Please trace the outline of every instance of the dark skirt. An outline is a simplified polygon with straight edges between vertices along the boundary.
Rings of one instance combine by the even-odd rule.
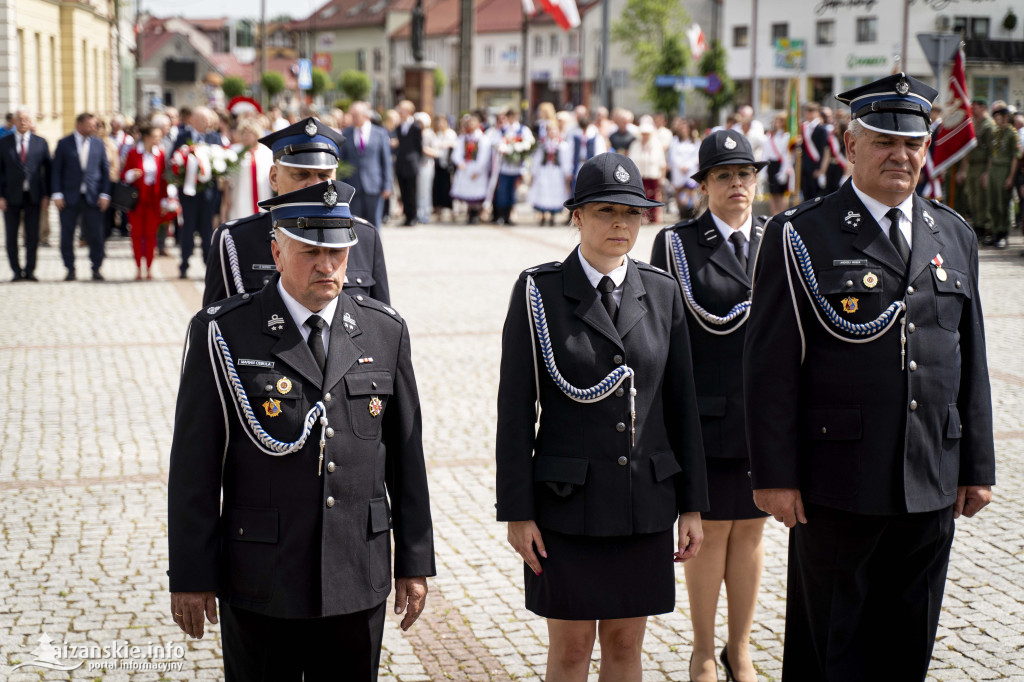
[[[781,162],[777,160],[773,160],[768,162],[767,171],[767,182],[769,194],[777,195],[781,195],[788,191],[788,181],[785,183],[778,182],[777,175],[781,167]]]
[[[675,605],[674,537],[673,528],[660,532],[627,536],[597,537],[564,534],[541,528],[548,559],[541,558],[542,575],[537,576],[524,564],[526,608],[541,617],[568,620],[596,620],[641,617],[671,612]]]
[[[710,511],[702,514],[702,518],[708,520],[738,520],[759,518],[768,516],[754,505],[749,471],[750,467],[749,462],[746,458],[706,458]]]
[[[437,209],[444,208],[451,209],[453,205],[450,194],[452,182],[452,166],[442,167],[439,162],[435,161],[435,170],[432,191],[433,208]]]

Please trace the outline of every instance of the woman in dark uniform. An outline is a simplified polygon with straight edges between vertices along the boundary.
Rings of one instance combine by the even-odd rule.
[[[707,505],[706,477],[684,308],[677,285],[667,274],[626,256],[637,238],[643,209],[658,204],[646,199],[639,170],[627,156],[606,152],[587,161],[580,169],[573,198],[566,202],[581,242],[563,261],[527,269],[515,284],[503,333],[497,432],[497,519],[508,522],[508,540],[525,561],[526,607],[549,621],[548,680],[586,680],[595,636],[601,637],[601,679],[640,682],[641,650],[647,616],[673,611],[675,601],[673,561],[686,561],[697,554],[702,540],[700,513]],[[673,527],[678,521],[678,544],[673,540]]]
[[[749,652],[749,642],[763,559],[762,534],[766,515],[754,506],[750,481],[742,392],[742,351],[751,290],[751,279],[765,221],[751,216],[758,172],[767,162],[755,162],[749,143],[740,132],[718,131],[705,138],[699,150],[700,171],[693,176],[707,200],[708,208],[699,218],[663,229],[655,239],[651,262],[676,276],[689,316],[688,322],[708,473],[710,512],[704,515],[705,542],[700,558],[686,564],[685,571],[694,635],[694,647],[690,662],[690,678],[697,682],[717,679],[714,644],[715,615],[721,584],[725,580],[728,600],[728,641],[720,656],[729,680],[756,680]]]

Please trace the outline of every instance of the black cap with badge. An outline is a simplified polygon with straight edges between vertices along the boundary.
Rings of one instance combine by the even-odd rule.
[[[353,246],[358,240],[354,229],[349,204],[356,191],[353,187],[337,180],[331,180],[261,201],[258,206],[271,211],[271,218],[275,231],[280,230],[292,238],[307,244],[329,248],[343,248]]]
[[[866,128],[880,133],[912,137],[922,137],[929,134],[931,125],[930,114],[932,104],[938,94],[935,89],[916,79],[901,72],[834,96],[836,100],[849,106],[851,110],[851,120],[857,120]]]
[[[582,165],[577,175],[574,196],[565,202],[564,206],[571,211],[585,204],[599,202],[620,204],[644,208],[663,207],[663,203],[647,199],[639,170],[636,165],[629,157],[613,152],[608,152],[594,156]]]
[[[718,130],[708,135],[701,143],[699,150],[698,164],[699,170],[691,174],[691,179],[696,182],[702,182],[707,173],[714,167],[728,165],[747,165],[754,166],[758,172],[767,165],[768,161],[755,161],[750,143],[743,134],[733,130]]]
[[[344,141],[344,136],[316,118],[310,117],[261,138],[259,142],[273,151],[274,161],[286,166],[316,169],[329,169],[337,167],[340,154],[340,148]]]

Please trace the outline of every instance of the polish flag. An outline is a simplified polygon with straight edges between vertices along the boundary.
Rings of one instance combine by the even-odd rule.
[[[706,36],[699,25],[695,23],[685,32],[688,39],[692,58],[698,61],[707,48]]]
[[[562,29],[566,31],[579,26],[581,22],[576,2],[576,0],[540,0],[543,10],[551,15]]]
[[[964,65],[964,53],[962,47],[956,54],[949,82],[949,91],[942,105],[942,122],[938,129],[934,131],[932,143],[929,150],[934,166],[933,176],[937,177],[969,153],[977,144],[970,108],[970,99],[967,93]]]

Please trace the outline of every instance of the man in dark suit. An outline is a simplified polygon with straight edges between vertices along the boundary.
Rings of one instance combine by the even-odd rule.
[[[756,269],[744,357],[745,398],[755,503],[791,529],[783,680],[924,680],[931,658],[956,518],[973,516],[990,501],[995,472],[991,403],[978,275],[978,246],[974,231],[948,207],[913,195],[929,144],[929,111],[937,91],[901,72],[836,97],[851,107],[852,119],[845,140],[854,175],[838,192],[778,215],[767,225]]]
[[[168,484],[169,577],[173,619],[189,636],[202,637],[205,617],[216,623],[219,597],[226,680],[377,679],[386,598],[391,589],[391,526],[395,543],[396,613],[408,610],[401,626],[408,630],[424,607],[428,576],[435,574],[431,519],[421,436],[421,415],[406,325],[394,309],[364,295],[349,296],[341,290],[349,249],[355,242],[343,184],[332,180],[260,203],[271,210],[276,234],[272,252],[280,274],[259,292],[241,294],[203,309],[190,324],[178,398]]]
[[[214,234],[206,269],[206,284],[203,297],[203,306],[239,293],[254,292],[262,288],[277,273],[272,255],[273,227],[269,211],[260,213],[223,224]],[[332,128],[311,117],[262,138],[259,142],[274,151],[274,161],[269,177],[272,189],[280,195],[334,178],[337,171],[339,149],[345,142],[344,138]],[[372,224],[353,216],[353,226],[359,241],[350,249],[344,284],[348,295],[364,294],[390,304],[387,275],[380,235]],[[352,209],[359,194],[347,186],[345,199]],[[388,148],[385,135],[385,153]]]
[[[423,156],[422,133],[419,123],[414,120],[415,106],[410,100],[403,100],[397,107],[401,122],[395,131],[397,139],[395,174],[398,180],[405,218],[403,226],[414,226],[417,222],[417,181],[420,162]]]
[[[352,213],[369,221],[379,228],[383,215],[383,199],[390,197],[392,190],[392,164],[389,135],[384,128],[371,124],[369,105],[365,102],[354,102],[349,109],[354,124],[344,130],[344,141],[341,147],[341,160],[352,166],[353,173],[345,179],[356,191],[351,208]]]
[[[805,119],[801,125],[801,193],[805,201],[824,195],[824,188],[826,184],[826,179],[820,168],[822,158],[828,145],[828,130],[821,118],[821,106],[814,102],[804,103],[803,110]]]
[[[75,280],[74,235],[76,224],[81,216],[83,236],[88,244],[93,280],[103,280],[100,270],[104,257],[103,212],[107,210],[110,198],[109,164],[102,141],[95,137],[96,119],[91,113],[81,113],[76,118],[76,127],[72,133],[58,142],[53,156],[51,190],[54,203],[60,212],[61,232],[60,245],[63,261],[67,270],[66,280]]]
[[[194,249],[195,233],[200,235],[201,252],[204,262],[208,260],[213,228],[213,221],[219,212],[221,196],[215,182],[209,182],[206,187],[198,188],[193,196],[183,192],[179,194],[182,211],[182,216],[179,239],[182,259],[179,268],[179,278],[186,279],[189,261]],[[206,143],[212,145],[221,145],[221,138],[214,126],[216,115],[208,107],[198,107],[191,112],[188,125],[180,128],[174,144],[174,151],[187,143]]]
[[[7,253],[14,281],[37,281],[34,274],[39,237],[40,217],[48,208],[51,159],[46,140],[31,133],[32,123],[32,112],[26,108],[21,108],[15,114],[15,132],[0,139],[0,211],[4,212]],[[26,260],[25,269],[21,268],[18,247],[18,231],[24,215]]]

